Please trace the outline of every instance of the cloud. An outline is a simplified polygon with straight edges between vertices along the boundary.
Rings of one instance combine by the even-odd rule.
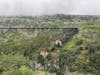
[[[79,14],[86,15],[100,15],[100,0],[0,0],[0,15],[34,15],[32,16],[36,15],[40,15],[55,14],[75,14],[79,15],[77,14],[81,15]]]

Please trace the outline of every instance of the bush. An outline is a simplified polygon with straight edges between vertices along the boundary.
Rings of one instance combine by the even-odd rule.
[[[3,72],[8,71],[15,70],[19,68],[23,65],[26,65],[27,63],[27,62],[26,58],[22,55],[0,55],[0,70],[5,71]]]
[[[12,71],[6,71],[8,72],[3,72],[2,75],[14,75],[14,72]]]
[[[19,70],[20,74],[23,75],[32,75],[33,73],[33,71],[27,67],[26,66],[22,66]]]
[[[26,66],[22,66],[19,70],[13,71],[7,71],[2,73],[2,75],[32,75],[33,73],[33,71],[27,67]]]

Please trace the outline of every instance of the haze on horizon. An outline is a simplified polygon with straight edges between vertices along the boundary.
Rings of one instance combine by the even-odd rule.
[[[43,15],[58,14],[65,14],[80,15],[100,15],[100,0],[0,0],[0,16],[12,16],[14,15],[17,16],[15,15],[19,16],[21,15],[28,16],[26,15],[30,16]]]

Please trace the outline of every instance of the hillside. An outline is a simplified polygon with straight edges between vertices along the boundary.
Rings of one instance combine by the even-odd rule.
[[[16,16],[17,17],[0,17],[0,28],[1,26],[0,33],[0,75],[48,75],[46,74],[53,75],[67,75],[65,74],[72,75],[99,75],[100,73],[100,47],[100,17],[96,16],[81,16],[67,15],[57,14],[59,15],[55,15],[47,16],[49,15],[33,17],[29,16],[25,17],[24,16],[20,17]],[[29,27],[32,29],[23,29],[26,28]],[[21,27],[22,27],[22,29],[18,29]]]

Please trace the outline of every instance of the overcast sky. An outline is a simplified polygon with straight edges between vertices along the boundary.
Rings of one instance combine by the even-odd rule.
[[[0,15],[40,15],[55,14],[74,14],[81,15],[79,14],[86,15],[100,15],[100,0],[0,0]]]

